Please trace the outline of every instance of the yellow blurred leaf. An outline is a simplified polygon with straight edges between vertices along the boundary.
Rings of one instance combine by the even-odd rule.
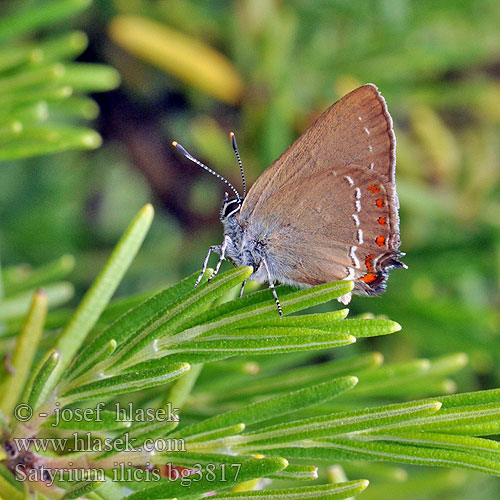
[[[475,94],[477,107],[475,109],[476,113],[486,120],[496,123],[500,120],[500,85],[496,82],[488,82],[484,87],[483,91]]]
[[[461,153],[456,139],[452,132],[443,121],[439,115],[430,107],[421,105],[412,107],[410,111],[410,115],[412,130],[419,141],[424,151],[433,164],[433,174],[434,180],[447,185],[454,185],[460,169],[461,157]]]
[[[122,15],[114,18],[109,27],[109,33],[114,42],[139,58],[156,66],[186,83],[228,104],[235,104],[241,99],[243,92],[243,81],[228,59],[211,47],[197,40],[154,21],[137,16],[129,15]]]

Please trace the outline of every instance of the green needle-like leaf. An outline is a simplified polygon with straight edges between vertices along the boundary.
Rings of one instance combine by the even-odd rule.
[[[35,409],[39,407],[43,401],[44,395],[46,392],[46,386],[50,378],[60,361],[60,356],[59,352],[53,349],[46,354],[40,361],[37,368],[32,373],[32,377],[28,384],[27,384],[25,393],[22,399],[32,408]]]
[[[180,363],[164,367],[163,370],[157,369],[130,372],[96,381],[85,385],[80,386],[61,395],[67,405],[70,402],[109,397],[110,396],[163,385],[178,378],[188,371],[191,366],[187,363]]]
[[[81,118],[87,120],[94,120],[99,114],[99,108],[96,102],[91,98],[79,96],[72,96],[63,100],[56,100],[52,102],[47,106],[48,112],[51,115],[73,117]]]
[[[46,295],[41,289],[34,294],[31,306],[22,329],[17,339],[15,350],[10,361],[11,369],[7,374],[0,387],[0,410],[5,416],[10,415],[15,406],[18,401],[22,391],[31,371],[31,367],[41,336],[43,329],[48,306],[48,301]]]
[[[288,456],[286,457],[313,460],[320,460],[330,462],[335,462],[339,460],[377,460],[430,466],[453,467],[484,472],[495,475],[500,475],[500,466],[498,460],[487,459],[469,452],[464,452],[398,444],[389,442],[337,438],[333,439],[322,440],[318,445],[302,449],[298,447],[280,448],[273,451]]]
[[[9,295],[44,285],[48,282],[65,278],[73,269],[75,261],[74,257],[70,255],[64,255],[58,259],[45,265],[29,271],[22,269],[17,272],[9,272],[6,270],[3,274],[5,293]]]
[[[226,427],[218,428],[201,433],[193,436],[188,436],[186,439],[184,432],[180,432],[178,435],[182,436],[182,439],[188,440],[191,442],[203,441],[214,440],[227,436],[231,436],[242,433],[246,427],[244,423],[234,424],[236,425]]]
[[[500,419],[500,403],[488,403],[475,405],[450,408],[442,408],[436,415],[425,417],[414,422],[400,426],[405,429],[416,428],[421,431],[450,432],[454,432],[453,428],[456,424],[460,426],[471,424],[477,425],[484,423],[495,422]]]
[[[6,320],[18,318],[20,316],[25,316],[32,302],[35,291],[24,291],[11,296],[3,300],[0,304],[0,320]],[[64,282],[55,282],[44,287],[44,292],[47,299],[49,308],[63,304],[72,298],[74,293],[74,287],[70,283]]]
[[[195,273],[175,285],[145,300],[145,301],[129,310],[119,318],[89,344],[76,358],[74,363],[69,369],[70,379],[82,364],[89,369],[96,364],[96,360],[89,362],[90,358],[94,358],[96,352],[101,350],[109,341],[114,340],[118,343],[124,343],[146,325],[152,324],[168,310],[169,306],[185,294],[192,291],[199,273]]]
[[[355,337],[348,335],[331,335],[325,332],[321,332],[321,334],[303,334],[303,330],[290,329],[288,331],[289,335],[284,335],[280,336],[276,335],[268,337],[252,336],[253,330],[250,330],[250,335],[233,338],[221,339],[205,339],[195,342],[187,342],[174,347],[169,351],[174,352],[181,352],[185,350],[189,352],[207,352],[224,353],[228,355],[244,354],[253,355],[271,354],[316,349],[323,349],[343,346],[351,344],[356,341]],[[295,335],[298,333],[302,333],[302,335]]]
[[[55,23],[68,17],[76,14],[90,5],[91,0],[53,0],[48,2],[44,2],[37,6],[31,6],[3,18],[0,22],[0,44],[15,37],[23,35],[45,27],[52,27]]]
[[[204,333],[213,329],[229,327],[247,327],[268,318],[273,320],[277,318],[276,305],[270,291],[266,290],[233,301],[233,311],[228,311],[228,305],[221,306],[201,315],[195,320],[199,323],[204,323],[199,327]],[[291,292],[279,297],[285,315],[293,313],[337,298],[351,291],[353,286],[352,282],[342,281],[315,286],[308,289]],[[219,317],[213,317],[219,312]]]
[[[25,496],[23,492],[19,487],[19,483],[16,485],[14,485],[4,477],[0,474],[0,490],[2,494],[2,499],[5,498],[11,500],[25,500]]]
[[[65,382],[62,383],[60,389],[63,390],[68,384],[69,386],[69,381],[75,378],[83,372],[87,372],[90,368],[99,363],[109,358],[115,351],[117,347],[117,342],[112,338],[108,343],[102,346],[100,350],[96,350],[91,357],[87,358],[84,362],[76,363],[72,365],[75,369],[72,374],[72,378],[68,377]]]
[[[297,488],[281,489],[266,491],[251,491],[240,493],[221,494],[214,497],[214,500],[253,500],[305,500],[309,499],[320,500],[339,500],[353,497],[366,489],[369,484],[367,480],[360,480],[329,485],[325,485]],[[286,468],[282,474],[286,474]]]
[[[344,377],[289,393],[249,405],[230,412],[221,414],[185,428],[175,434],[187,438],[191,436],[199,440],[203,434],[218,428],[230,426],[241,422],[248,425],[275,417],[279,415],[285,415],[334,398],[340,394],[353,388],[357,382],[357,377]]]
[[[457,394],[446,396],[440,396],[439,399],[442,404],[442,409],[463,406],[467,406],[481,404],[496,403],[500,403],[500,389],[490,389],[492,390],[487,390]]]
[[[65,126],[48,125],[37,127],[33,126],[24,128],[15,139],[1,145],[0,152],[0,160],[14,160],[38,155],[51,154],[69,149],[82,150],[94,149],[100,146],[102,142],[100,135],[93,130],[80,127],[80,128]]]
[[[192,366],[189,372],[171,385],[170,389],[164,400],[165,405],[169,403],[174,407],[179,408],[183,407],[191,392],[203,368],[203,364],[197,364]]]
[[[264,323],[268,326],[284,326],[316,328],[320,329],[323,328],[328,329],[333,324],[345,319],[347,316],[349,311],[347,308],[335,311],[315,314],[305,314],[298,316],[276,317],[271,317],[260,320],[255,324]]]
[[[53,375],[51,384],[47,386],[47,390],[52,389],[70,362],[103,311],[143,242],[153,218],[153,209],[151,205],[146,205],[133,220],[111,255],[108,261],[86,294],[69,322],[58,339],[56,347],[61,356],[61,362],[57,367]]]
[[[10,113],[14,114],[22,110],[27,106],[31,105],[38,106],[44,106],[47,110],[47,104],[66,100],[72,95],[73,91],[71,87],[64,85],[59,85],[49,89],[33,90],[29,92],[5,95],[0,95],[0,112],[5,114]]]
[[[102,483],[101,481],[92,481],[87,482],[80,482],[73,485],[63,497],[61,497],[61,500],[72,500],[84,497],[85,496],[99,488]]]
[[[96,64],[71,64],[66,66],[66,71],[62,79],[63,84],[68,85],[76,91],[92,92],[112,90],[118,86],[120,82],[120,77],[117,71],[113,68],[108,66]]]
[[[131,442],[133,439],[134,446],[140,446],[147,440],[155,440],[159,438],[162,438],[170,434],[172,430],[176,428],[179,422],[177,421],[161,421],[149,421],[137,423],[128,429],[123,433],[116,436],[111,443],[110,450],[98,455],[94,460],[98,464],[109,457],[119,453],[117,443],[125,443],[128,437]]]
[[[272,479],[281,479],[298,480],[313,481],[318,479],[318,466],[303,465],[299,465],[289,464],[287,468],[271,476]]]
[[[215,401],[232,399],[239,401],[250,397],[252,398],[296,390],[306,385],[328,381],[335,377],[352,374],[360,374],[371,368],[380,367],[383,359],[379,353],[369,353],[340,360],[336,360],[320,364],[310,365],[288,370],[283,373],[273,373],[267,376],[258,377],[241,387],[235,387],[226,377],[217,385],[215,393],[210,392],[210,397]]]
[[[88,47],[88,37],[84,32],[78,31],[64,33],[41,41],[29,49],[29,58],[32,64],[45,64],[66,59],[72,59],[80,55]]]
[[[263,428],[234,438],[234,446],[251,447],[252,450],[263,450],[288,441],[299,441],[357,432],[364,430],[375,430],[396,424],[413,420],[418,417],[428,415],[438,411],[441,406],[439,402],[422,403],[406,403],[349,412],[338,413],[294,421]]]
[[[472,437],[460,436],[430,432],[408,432],[396,430],[385,435],[381,432],[374,433],[377,440],[429,447],[462,451],[466,453],[474,449],[474,455],[478,457],[480,456],[486,459],[493,460],[498,460],[500,457],[500,444],[496,441]]]
[[[267,477],[283,469],[288,465],[287,461],[281,458],[270,458],[252,459],[241,457],[232,457],[231,461],[216,461],[216,456],[208,457],[214,467],[210,473],[203,471],[191,477],[187,476],[184,480],[174,481],[169,480],[157,485],[144,489],[126,497],[126,500],[151,500],[169,498],[176,498],[188,495],[192,496],[215,490],[224,490],[232,487],[236,484],[256,478]],[[189,489],[185,488],[189,484]]]
[[[229,271],[218,276],[210,283],[205,283],[197,288],[192,290],[178,300],[163,314],[153,323],[149,324],[133,336],[123,349],[119,350],[117,364],[121,365],[143,349],[148,348],[150,356],[144,355],[144,357],[151,358],[157,357],[156,352],[164,346],[160,342],[152,343],[161,336],[169,335],[182,328],[183,324],[191,319],[191,317],[198,313],[214,300],[249,277],[253,271],[249,266]],[[184,332],[183,336],[186,340],[192,336]],[[169,338],[166,342],[173,342]],[[135,356],[138,362],[140,357]]]
[[[13,94],[24,92],[32,87],[37,88],[48,86],[50,87],[54,82],[60,82],[66,70],[65,66],[59,63],[46,66],[39,68],[35,68],[25,69],[15,73],[11,76],[0,78],[0,94],[12,95]]]
[[[132,423],[130,420],[120,420],[116,418],[116,412],[107,410],[96,412],[94,408],[88,408],[84,409],[80,408],[81,411],[72,411],[69,415],[69,419],[66,415],[64,419],[58,418],[54,415],[49,418],[44,422],[43,427],[60,430],[85,431],[101,431],[114,430],[126,428],[130,428]]]

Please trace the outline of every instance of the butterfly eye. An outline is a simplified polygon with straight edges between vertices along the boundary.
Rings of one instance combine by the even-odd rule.
[[[239,211],[241,207],[241,205],[238,199],[237,198],[233,198],[229,200],[224,200],[224,202],[221,208],[220,215],[221,220],[225,219],[229,217]]]

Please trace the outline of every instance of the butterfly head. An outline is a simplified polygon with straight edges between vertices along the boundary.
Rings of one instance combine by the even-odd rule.
[[[240,211],[242,203],[241,199],[236,197],[230,198],[226,191],[223,201],[220,212],[220,220],[223,222],[235,215]]]

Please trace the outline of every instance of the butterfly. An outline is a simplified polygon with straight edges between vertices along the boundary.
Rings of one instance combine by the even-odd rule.
[[[407,267],[401,260],[398,209],[399,205],[395,181],[395,152],[396,142],[391,118],[385,101],[374,84],[366,84],[348,94],[331,106],[278,158],[262,173],[247,193],[244,173],[234,134],[230,135],[243,178],[243,192],[242,196],[229,181],[196,159],[176,142],[171,143],[189,159],[222,180],[231,190],[234,196],[225,195],[219,217],[224,227],[223,243],[209,248],[197,285],[206,270],[211,252],[218,253],[220,257],[211,278],[217,275],[222,261],[226,258],[236,266],[253,266],[254,272],[250,278],[270,285],[280,316],[282,309],[274,286],[276,282],[304,287],[341,280],[354,281],[353,291],[337,299],[345,304],[349,303],[352,294],[373,296],[385,292],[389,269]]]

